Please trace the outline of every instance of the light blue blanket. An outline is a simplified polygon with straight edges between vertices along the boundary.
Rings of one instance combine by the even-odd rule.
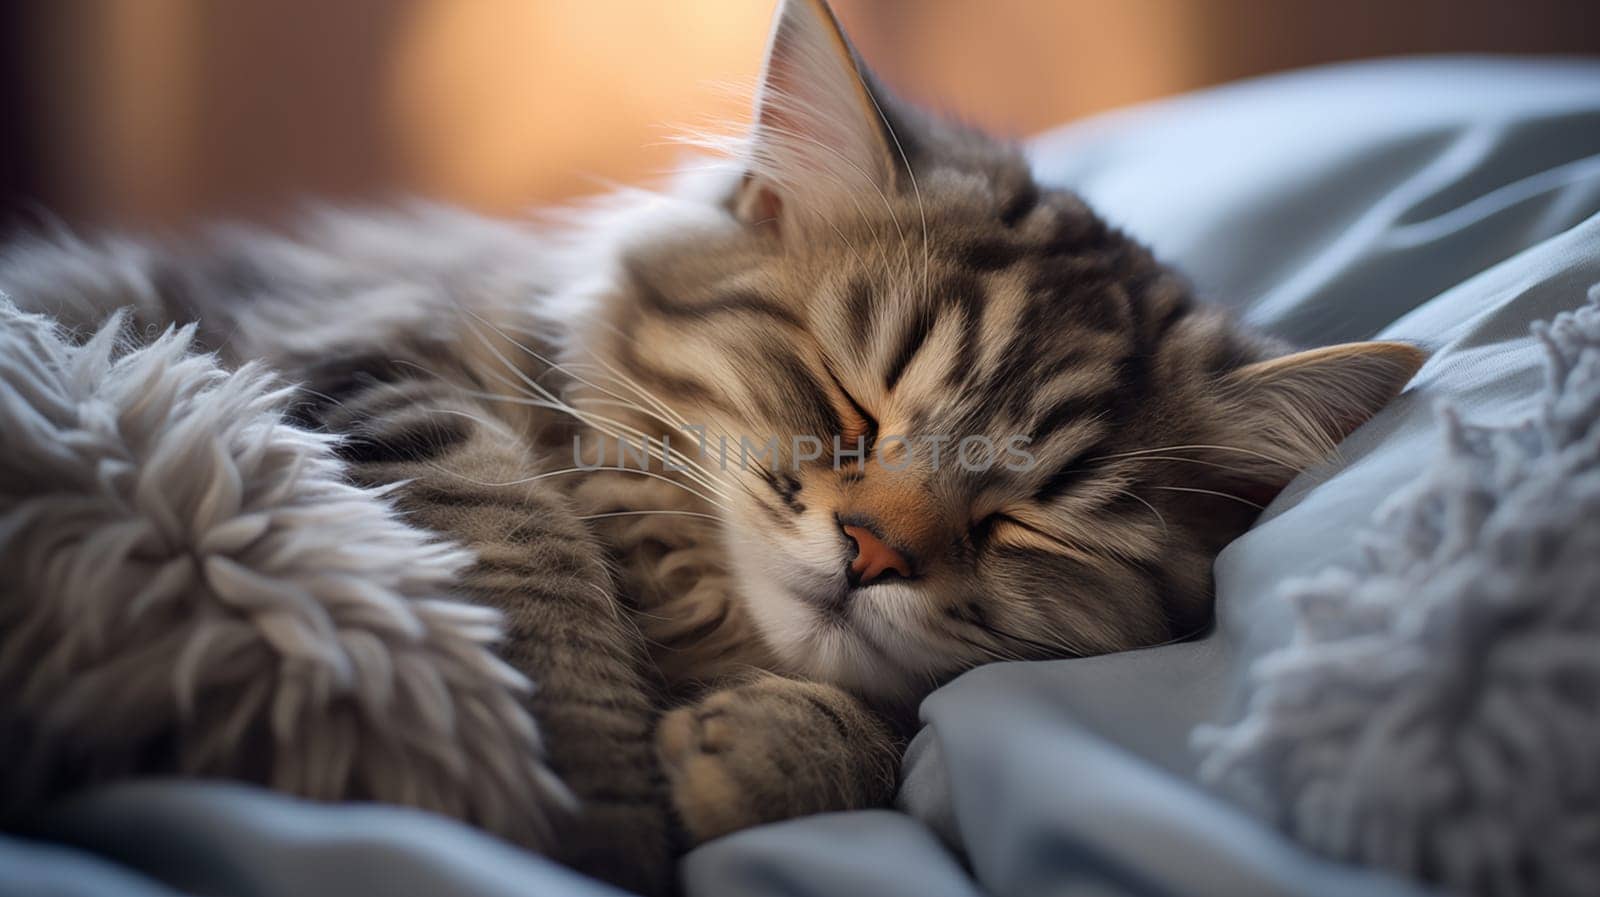
[[[1308,345],[1380,336],[1417,342],[1436,353],[1405,396],[1342,444],[1340,463],[1297,480],[1217,562],[1218,627],[1203,641],[1101,658],[983,667],[933,694],[921,709],[925,725],[906,759],[900,809],[816,817],[739,833],[691,853],[682,872],[689,895],[1095,895],[1417,894],[1405,883],[1316,859],[1195,784],[1194,726],[1238,718],[1249,663],[1288,638],[1289,611],[1271,601],[1283,581],[1352,556],[1353,536],[1384,498],[1415,477],[1440,444],[1433,402],[1447,397],[1471,420],[1495,423],[1526,412],[1539,376],[1539,354],[1527,326],[1576,305],[1600,275],[1600,63],[1448,59],[1343,66],[1246,83],[1081,123],[1037,141],[1033,149],[1042,178],[1081,190],[1096,207],[1192,274],[1206,297],[1235,307],[1250,321]],[[61,807],[50,834],[77,849],[0,839],[0,895],[217,893],[293,897],[346,894],[581,897],[614,892],[448,821],[404,809],[306,804],[240,786],[144,781],[106,789]],[[89,851],[142,870],[150,879],[108,864]]]

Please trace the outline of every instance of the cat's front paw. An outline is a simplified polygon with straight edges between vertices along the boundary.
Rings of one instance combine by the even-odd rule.
[[[675,710],[663,716],[657,731],[656,748],[663,769],[667,776],[673,807],[694,845],[763,821],[758,798],[762,781],[774,772],[759,754],[766,739],[759,722],[745,719],[748,713],[735,691],[717,692],[698,704]]]
[[[656,751],[667,777],[674,809],[694,845],[749,826],[815,813],[882,805],[892,796],[898,754],[887,727],[849,695],[831,686],[766,676],[751,683],[715,692],[696,703],[664,715],[656,734]]]

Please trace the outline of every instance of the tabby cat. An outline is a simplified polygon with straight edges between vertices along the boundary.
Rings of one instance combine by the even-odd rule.
[[[822,0],[784,0],[777,13],[751,133],[726,162],[684,177],[672,192],[616,196],[552,233],[429,208],[395,215],[323,215],[296,238],[227,231],[199,248],[152,252],[73,244],[56,267],[15,253],[0,285],[27,304],[85,324],[128,302],[141,325],[198,319],[207,345],[231,364],[263,358],[304,387],[299,423],[344,435],[341,451],[356,482],[388,485],[409,519],[472,548],[480,560],[460,580],[461,594],[501,609],[509,622],[504,657],[539,684],[532,704],[556,770],[584,807],[559,852],[575,866],[639,889],[660,889],[670,852],[744,827],[803,814],[887,803],[909,719],[920,697],[962,671],[993,660],[1078,657],[1188,639],[1209,625],[1212,560],[1283,486],[1394,397],[1422,361],[1417,349],[1388,342],[1294,352],[1195,302],[1185,281],[1067,192],[1036,183],[1018,150],[895,101],[864,67]],[[157,287],[143,295],[102,295],[81,271],[132,263]]]

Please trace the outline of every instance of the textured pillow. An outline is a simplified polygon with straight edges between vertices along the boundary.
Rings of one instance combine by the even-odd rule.
[[[255,365],[224,372],[211,357],[188,352],[193,329],[170,330],[142,348],[125,342],[121,315],[80,344],[42,317],[22,313],[0,295],[0,596],[0,808],[8,816],[32,810],[50,793],[132,773],[177,773],[242,778],[315,799],[368,798],[426,808],[471,821],[527,846],[545,846],[552,826],[548,813],[568,802],[563,788],[542,765],[538,733],[520,700],[529,684],[492,654],[500,620],[494,611],[446,599],[453,574],[473,557],[402,522],[378,493],[348,485],[329,438],[284,424],[280,413],[292,392]]]
[[[1588,306],[1535,329],[1548,350],[1547,379],[1536,416],[1519,425],[1471,426],[1447,411],[1446,445],[1418,482],[1387,505],[1361,539],[1365,550],[1359,560],[1286,585],[1278,597],[1294,607],[1296,626],[1292,641],[1254,664],[1249,709],[1235,724],[1200,729],[1201,777],[1319,852],[1432,881],[1461,893],[1505,895],[1600,895],[1600,287]]]

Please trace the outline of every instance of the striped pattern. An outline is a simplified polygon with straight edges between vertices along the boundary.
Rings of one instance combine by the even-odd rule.
[[[843,808],[886,806],[895,791],[900,744],[885,721],[838,687],[763,674],[718,691],[694,706],[673,711],[663,718],[658,738],[666,774],[672,783],[676,812],[698,839],[712,838],[755,825]],[[801,732],[815,746],[840,745],[850,749],[796,750],[791,738]]]
[[[461,591],[505,614],[511,633],[504,655],[539,685],[533,704],[555,767],[584,803],[562,851],[573,865],[644,892],[668,888],[669,838],[688,844],[763,820],[883,803],[891,792],[899,745],[893,725],[930,689],[967,668],[995,660],[1091,655],[1192,637],[1209,625],[1212,559],[1280,488],[1391,399],[1421,363],[1416,350],[1387,343],[1295,354],[1195,302],[1184,280],[1069,194],[1036,183],[1016,150],[901,105],[876,85],[820,0],[782,2],[746,163],[717,195],[650,202],[572,234],[572,254],[520,229],[452,213],[328,218],[297,239],[233,234],[206,252],[163,253],[136,247],[32,249],[8,286],[76,324],[129,301],[143,326],[199,318],[211,346],[232,362],[262,358],[305,387],[300,423],[337,432],[354,478],[389,485],[411,519],[478,552]],[[648,470],[576,470],[567,440],[574,432],[598,439],[601,468],[625,467],[617,436],[695,444],[685,425],[701,427],[711,451],[695,459],[653,450]],[[864,528],[905,561],[902,574],[856,589],[846,575],[856,548],[843,525]],[[802,438],[827,447],[863,439],[885,454],[844,463],[802,457]],[[983,470],[961,462],[972,439],[1025,450]]]
[[[660,893],[669,886],[670,833],[665,788],[651,745],[659,689],[637,629],[617,602],[603,549],[560,492],[537,483],[515,484],[545,465],[482,404],[462,398],[460,386],[423,371],[445,369],[452,360],[422,352],[414,359],[334,352],[338,361],[309,365],[303,390],[309,401],[300,409],[307,423],[344,434],[341,451],[357,481],[370,485],[400,483],[398,506],[412,521],[469,546],[479,558],[458,584],[462,594],[501,611],[506,622],[505,659],[539,685],[530,705],[547,739],[550,767],[582,801],[582,812],[563,831],[557,857],[579,869],[639,892]]]
[[[877,430],[917,440],[940,436],[1026,437],[1038,461],[1032,470],[970,474],[952,463],[918,465],[899,478],[816,463],[799,466],[783,444],[783,481],[752,471],[718,471],[737,501],[751,503],[748,526],[793,531],[808,519],[860,512],[888,527],[914,511],[940,522],[926,534],[894,533],[931,561],[917,597],[933,609],[977,593],[995,600],[1032,593],[1037,604],[996,608],[994,617],[1058,653],[1093,653],[1175,638],[1204,625],[1211,553],[1248,521],[1250,509],[1227,497],[1160,492],[1164,485],[1207,487],[1209,468],[1190,458],[1113,460],[1109,456],[1165,445],[1220,441],[1205,431],[1206,396],[1192,369],[1230,368],[1267,355],[1271,344],[1240,333],[1215,312],[1196,306],[1185,284],[1131,240],[1103,225],[1072,196],[1032,186],[998,197],[976,188],[971,195],[898,197],[883,216],[833,222],[849,250],[750,245],[747,232],[728,234],[729,258],[761,257],[766,291],[744,288],[732,302],[724,283],[751,279],[743,268],[723,272],[674,245],[633,258],[611,341],[602,340],[596,351],[685,417],[760,443],[768,434],[838,435],[844,418],[868,414]],[[975,630],[927,635],[942,642],[940,656],[915,659],[912,672],[933,679],[989,657],[1041,654],[1018,640]],[[1060,587],[1038,588],[1039,580],[1082,583],[1084,595],[1125,595],[1120,602],[1061,599]],[[1008,516],[976,539],[971,524],[989,504],[1005,506]],[[913,232],[902,242],[894,225],[928,216],[929,240]],[[640,414],[635,425],[667,436],[660,420]],[[749,337],[776,327],[784,338],[753,341]],[[800,673],[852,680],[799,663]],[[806,333],[794,333],[791,321],[804,318]]]
[[[617,526],[607,540],[626,549],[628,593],[642,597],[640,624],[677,693],[737,675],[741,664],[772,671],[754,683],[716,691],[665,717],[657,739],[678,817],[695,840],[796,813],[869,805],[883,793],[866,784],[894,758],[893,739],[868,735],[856,724],[864,699],[902,709],[957,672],[993,660],[1083,656],[1191,638],[1210,625],[1212,559],[1295,473],[1327,457],[1336,441],[1390,400],[1421,362],[1415,349],[1385,344],[1297,356],[1195,301],[1187,282],[1068,193],[1036,184],[1016,151],[925,117],[879,89],[819,1],[781,3],[746,172],[728,206],[744,227],[698,228],[632,247],[582,351],[618,377],[586,393],[634,431],[669,439],[686,420],[737,445],[777,438],[774,455],[756,466],[710,458],[681,476],[683,490],[643,488],[622,473],[595,477],[583,489],[592,506],[648,508],[659,515]],[[843,525],[867,529],[906,563],[888,583],[855,589],[845,574],[855,547]],[[811,459],[800,446],[867,439],[895,457]],[[972,439],[977,448],[1023,445],[1026,463],[980,467],[961,463]],[[859,86],[870,95],[860,109],[850,102]],[[681,517],[714,517],[721,531]]]

